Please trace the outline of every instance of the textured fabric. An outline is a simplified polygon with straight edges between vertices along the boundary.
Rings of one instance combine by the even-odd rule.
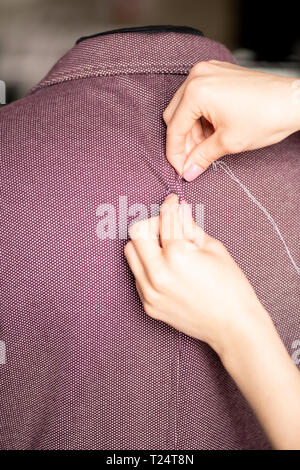
[[[191,203],[203,203],[205,210],[205,230],[221,240],[247,275],[263,304],[270,313],[290,354],[293,342],[300,339],[299,313],[300,307],[299,277],[270,222],[233,179],[219,167],[211,168],[191,184],[179,179],[165,157],[165,127],[161,114],[195,62],[210,59],[233,61],[226,48],[204,37],[170,31],[163,33],[142,33],[110,34],[84,40],[72,48],[25,98],[0,110],[2,195],[2,273],[0,339],[6,346],[6,364],[0,365],[0,448],[16,449],[265,449],[269,446],[252,412],[215,354],[208,346],[148,317],[139,301],[133,278],[123,254],[125,239],[98,239],[99,205],[110,202],[118,209],[119,196],[127,197],[128,207],[135,203],[160,204],[169,191],[174,191]],[[299,165],[300,137],[299,132],[279,144],[239,156],[227,156],[222,159],[237,177],[273,216],[296,263],[300,264],[299,244],[300,240],[299,213],[300,176]],[[118,220],[120,228],[126,228],[126,221]]]

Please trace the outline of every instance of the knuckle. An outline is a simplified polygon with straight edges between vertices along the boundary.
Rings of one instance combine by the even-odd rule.
[[[189,81],[186,87],[186,91],[185,91],[187,99],[195,106],[195,99],[197,103],[201,101],[202,103],[206,101],[208,96],[210,92],[210,88],[213,83],[214,78],[207,77],[195,76]]]
[[[214,155],[211,151],[210,155],[207,150],[202,147],[200,143],[198,148],[196,148],[193,160],[193,164],[194,163],[198,164],[201,167],[206,168],[210,165],[211,165],[215,158],[215,153]]]
[[[150,306],[152,307],[156,307],[159,305],[160,301],[160,294],[153,286],[151,287],[144,288],[143,294],[144,296],[144,302]]]
[[[183,252],[178,245],[178,243],[171,243],[170,246],[167,247],[166,251],[166,255],[169,262],[173,265],[177,265],[182,262],[182,261],[184,258],[184,254]]]
[[[159,299],[159,295],[156,289],[150,288],[149,288],[144,291],[144,295],[146,302],[150,305],[156,305]]]
[[[166,270],[163,268],[159,268],[161,269],[154,271],[156,272],[152,272],[151,279],[151,283],[154,289],[153,291],[158,293],[164,290],[168,283],[168,274]]]
[[[197,92],[197,94],[200,93],[201,89],[201,85],[200,87],[201,81],[202,79],[197,76],[193,76],[189,81],[186,86],[186,92],[187,96],[191,96],[193,97]]]
[[[208,156],[202,149],[200,150],[199,150],[198,154],[196,157],[196,163],[203,167],[207,167],[212,164],[214,155]]]
[[[146,302],[145,302],[143,306],[145,311],[148,316],[154,319],[160,319],[160,316],[157,310],[153,308],[153,306]]]
[[[197,63],[191,68],[190,74],[192,75],[192,76],[201,74],[202,73],[208,69],[209,69],[210,63],[207,61],[202,61]]]
[[[133,240],[139,238],[144,234],[146,229],[148,225],[148,220],[146,219],[147,220],[142,220],[135,222],[131,225],[130,225],[128,230],[130,238]]]
[[[176,113],[174,113],[172,117],[168,121],[166,130],[166,134],[167,138],[174,137],[172,136],[177,136],[178,132],[178,123],[176,123]]]
[[[163,112],[163,118],[166,124],[168,123],[169,117],[169,112],[167,107]]]

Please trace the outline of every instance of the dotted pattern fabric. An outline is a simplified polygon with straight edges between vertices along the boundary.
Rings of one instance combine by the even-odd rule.
[[[260,299],[271,315],[290,354],[293,342],[300,338],[299,314],[300,310],[299,279],[271,225],[238,185],[220,169],[210,169],[192,184],[179,179],[165,157],[165,127],[161,114],[195,62],[214,58],[234,62],[229,53],[222,45],[199,36],[169,32],[112,34],[85,40],[72,48],[25,98],[0,110],[2,202],[1,272],[0,339],[6,343],[7,364],[0,365],[0,449],[269,449],[268,444],[252,412],[215,354],[208,346],[148,317],[144,312],[136,292],[134,280],[123,255],[124,240],[98,239],[96,229],[99,219],[97,208],[103,203],[119,204],[119,196],[127,196],[127,203],[160,204],[169,191],[175,191],[189,202],[204,204],[206,231],[223,242],[251,281]],[[300,136],[299,132],[279,144],[239,156],[227,156],[223,159],[241,181],[273,216],[298,266],[300,239],[299,215],[300,175],[299,164]],[[127,223],[118,219],[119,226],[124,229]]]

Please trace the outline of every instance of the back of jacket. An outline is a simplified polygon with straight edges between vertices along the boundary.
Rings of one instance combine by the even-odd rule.
[[[222,241],[249,278],[265,308],[269,311],[290,354],[295,358],[300,338],[299,252],[300,138],[299,133],[274,146],[236,156],[227,156],[191,184],[179,179],[165,157],[165,125],[162,118],[163,111],[195,62],[212,59],[233,61],[228,51],[221,45],[185,28],[172,30],[150,29],[98,35],[77,43],[25,98],[0,110],[2,197],[1,279],[0,339],[6,350],[6,358],[0,366],[0,448],[8,449],[265,449],[269,446],[253,414],[216,355],[206,344],[189,337],[145,315],[137,294],[134,281],[123,254],[128,225],[135,216],[149,217],[170,190],[204,209],[204,230]]]

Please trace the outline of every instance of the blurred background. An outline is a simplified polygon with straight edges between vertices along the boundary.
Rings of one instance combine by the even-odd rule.
[[[6,83],[7,93],[6,99],[8,103],[24,96],[32,86],[39,82],[52,66],[67,50],[71,48],[79,37],[119,27],[161,24],[167,24],[191,26],[199,29],[208,37],[224,43],[233,53],[240,64],[277,73],[300,77],[300,30],[297,3],[289,0],[282,2],[266,2],[251,0],[0,0],[0,79]]]

